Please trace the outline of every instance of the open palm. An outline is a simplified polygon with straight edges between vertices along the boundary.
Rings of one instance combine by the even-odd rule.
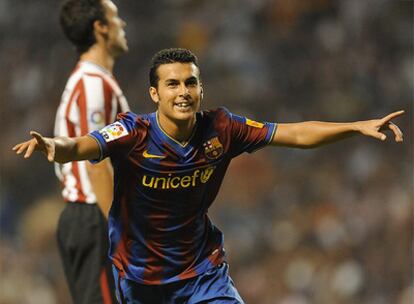
[[[49,161],[52,162],[54,161],[55,153],[55,144],[52,138],[43,137],[40,133],[31,130],[30,134],[33,138],[32,139],[18,144],[13,147],[13,150],[18,154],[25,152],[24,158],[29,158],[34,151],[40,151],[44,153]]]

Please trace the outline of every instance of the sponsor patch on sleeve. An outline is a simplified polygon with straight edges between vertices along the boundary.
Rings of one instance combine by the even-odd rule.
[[[119,122],[115,122],[115,123],[109,125],[100,130],[99,132],[103,137],[106,142],[109,142],[115,140],[124,136],[128,135],[128,131],[127,131],[126,127]]]
[[[252,127],[261,128],[265,127],[264,126],[264,124],[256,121],[251,120],[246,118],[246,124]]]

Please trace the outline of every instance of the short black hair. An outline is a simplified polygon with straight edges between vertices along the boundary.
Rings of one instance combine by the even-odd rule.
[[[151,67],[149,72],[149,76],[150,86],[157,88],[158,84],[159,78],[157,74],[157,70],[160,65],[178,62],[181,63],[192,63],[199,68],[197,56],[190,51],[191,50],[180,48],[170,48],[168,49],[164,49],[156,53],[153,57],[151,61]]]
[[[93,25],[96,20],[99,20],[105,23],[107,22],[105,14],[105,9],[102,0],[67,0],[62,3],[60,11],[60,24],[66,36],[75,46],[80,55],[90,49],[90,47],[96,43]]]

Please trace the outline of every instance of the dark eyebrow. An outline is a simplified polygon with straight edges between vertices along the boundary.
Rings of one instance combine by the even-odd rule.
[[[180,82],[176,79],[168,79],[164,81],[166,82],[164,83],[175,83]]]
[[[191,77],[188,78],[188,80],[187,78],[185,82],[187,83],[188,82],[194,82],[192,81],[198,82],[198,78],[194,76]]]

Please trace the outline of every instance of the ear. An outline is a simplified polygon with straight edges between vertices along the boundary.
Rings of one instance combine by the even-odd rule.
[[[202,84],[200,84],[201,90],[200,95],[201,97],[200,101],[202,101],[204,92]]]
[[[104,22],[100,20],[95,20],[93,24],[94,32],[96,36],[100,34],[100,35],[104,35],[108,34],[108,30],[109,31],[107,23]]]
[[[149,93],[151,98],[154,102],[154,103],[158,104],[159,101],[159,97],[158,92],[156,88],[151,86],[149,89]]]

